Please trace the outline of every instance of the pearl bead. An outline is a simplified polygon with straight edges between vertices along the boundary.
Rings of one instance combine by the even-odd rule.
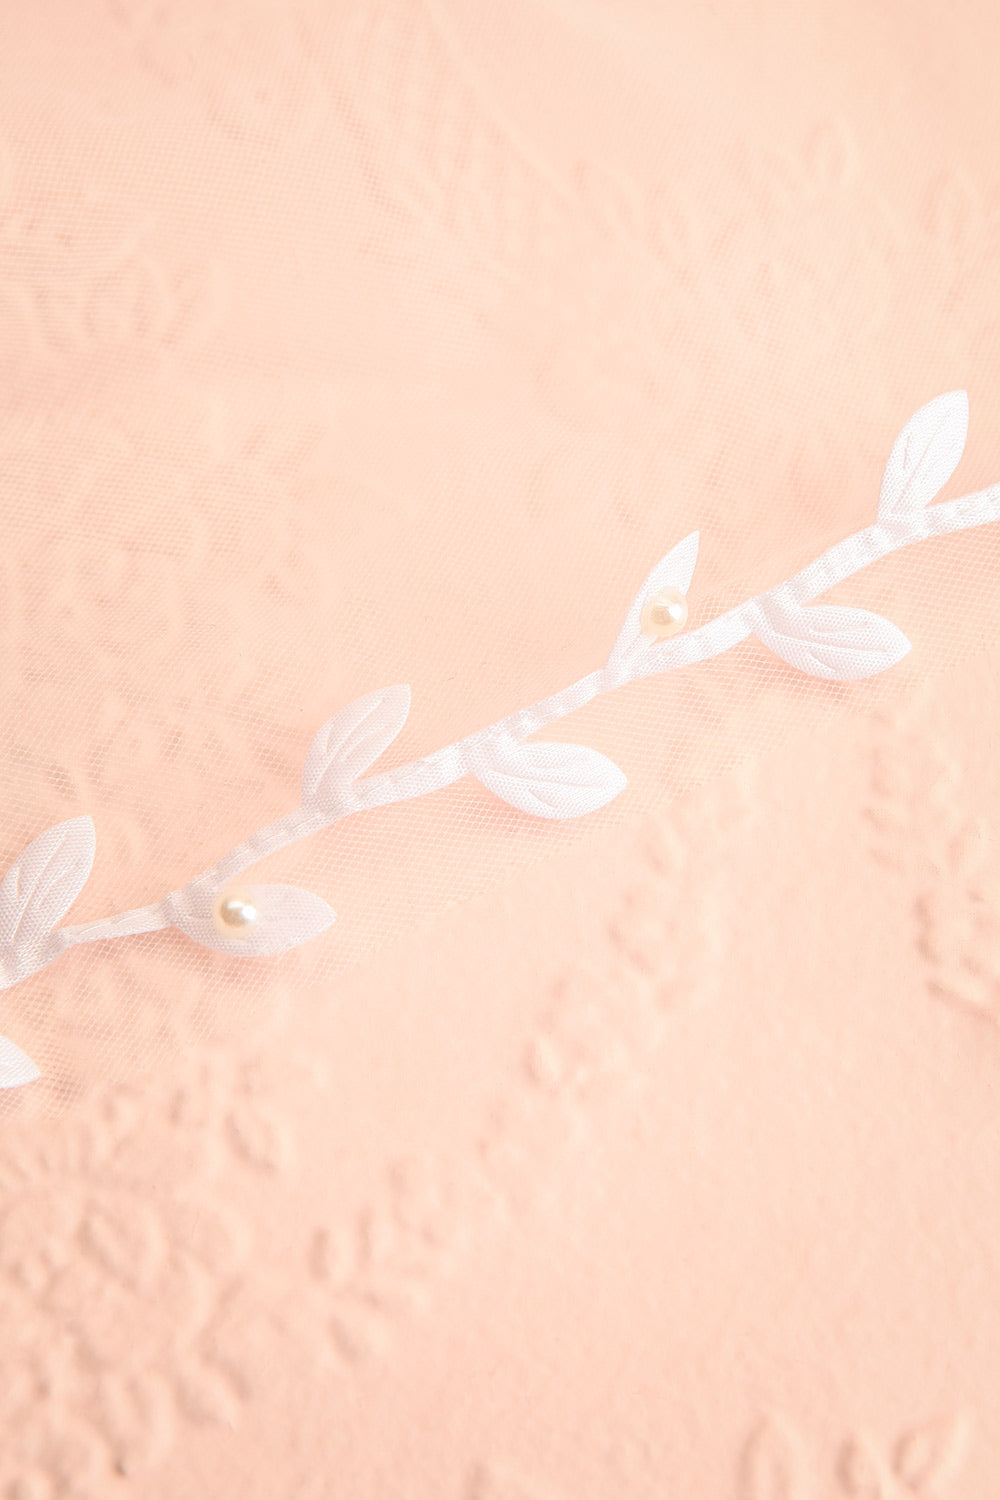
[[[688,615],[688,605],[686,597],[681,591],[672,587],[667,587],[651,597],[644,605],[641,616],[641,630],[646,635],[659,638],[671,637],[681,631],[687,623]]]
[[[228,890],[219,894],[213,905],[213,921],[217,931],[225,938],[238,940],[248,935],[249,929],[258,921],[259,913],[251,896],[246,891]]]

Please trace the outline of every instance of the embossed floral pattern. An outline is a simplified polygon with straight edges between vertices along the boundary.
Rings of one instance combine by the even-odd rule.
[[[176,1086],[156,1093],[117,1089],[91,1102],[85,1123],[66,1120],[39,1139],[37,1127],[7,1127],[0,1157],[0,1303],[4,1330],[0,1361],[5,1440],[0,1450],[0,1494],[103,1497],[116,1492],[115,1475],[139,1476],[165,1458],[183,1421],[232,1424],[239,1418],[239,1392],[206,1347],[206,1331],[220,1301],[237,1284],[250,1250],[249,1232],[239,1217],[216,1201],[210,1186],[226,1144],[253,1169],[269,1169],[279,1149],[280,1128],[236,1073],[206,1053],[195,1093]]]
[[[579,737],[594,754],[484,755],[481,781],[394,825],[390,808],[301,848],[299,877],[341,914],[328,954],[242,967],[166,932],[77,951],[12,994],[2,1022],[44,1069],[42,1082],[0,1102],[0,1500],[402,1500],[980,1500],[995,1488],[996,1023],[999,1014],[993,660],[948,681],[875,723],[866,796],[863,731],[842,737],[836,777],[817,738],[796,748],[829,774],[817,785],[712,784],[688,805],[680,794],[847,696],[838,682],[798,682],[785,664],[813,648],[843,663],[842,617],[771,612],[755,621],[772,646],[621,696],[620,732],[589,709]],[[994,479],[1000,278],[994,18],[987,3],[883,9],[857,4],[663,6],[642,0],[44,0],[5,7],[0,75],[0,655],[4,872],[43,830],[91,813],[99,846],[72,922],[153,900],[290,806],[314,724],[414,669],[418,708],[385,751],[390,772],[601,660],[647,560],[702,527],[691,624],[755,595],[870,519],[886,435],[933,391],[966,384],[976,399],[969,487]],[[672,806],[575,867],[505,951],[483,938],[507,897],[352,975],[357,960],[556,841],[486,798],[488,783],[538,810],[563,771],[578,805],[617,785],[608,762],[630,775],[638,807]],[[913,671],[962,659],[997,634],[996,549],[973,536],[938,540],[845,590],[914,639]],[[326,759],[303,794],[325,804],[353,785]],[[776,910],[801,913],[789,956],[771,941]],[[4,940],[13,943],[24,911],[12,879]],[[796,821],[810,869],[774,839]]]
[[[910,905],[915,943],[929,992],[936,999],[995,1022],[1000,1021],[1000,873],[997,868],[994,831],[981,809],[962,743],[954,738],[947,709],[926,689],[920,695],[876,716],[873,722],[869,818],[874,856],[911,888]],[[912,838],[919,828],[921,857],[914,859]]]
[[[39,1137],[36,1124],[8,1125],[0,1156],[0,1389],[19,1438],[5,1447],[0,1475],[14,1498],[31,1481],[40,1495],[89,1497],[110,1495],[121,1477],[156,1471],[188,1423],[239,1424],[245,1401],[263,1397],[278,1360],[306,1361],[317,1370],[347,1371],[391,1354],[394,1335],[412,1319],[424,1316],[488,1224],[523,1213],[533,1195],[547,1190],[554,1153],[580,1142],[607,1096],[641,1090],[649,1060],[664,1040],[671,1012],[711,993],[724,952],[711,912],[724,897],[720,870],[715,891],[684,898],[691,848],[681,826],[650,820],[640,832],[631,883],[606,918],[607,973],[560,971],[524,1045],[516,1078],[484,1114],[481,1139],[471,1164],[413,1157],[389,1163],[380,1190],[347,1222],[316,1224],[305,1246],[297,1298],[289,1307],[266,1275],[253,1272],[248,1225],[216,1202],[213,1186],[222,1170],[243,1169],[267,1190],[279,1191],[294,1167],[298,1143],[269,1096],[277,1059],[258,1043],[267,1030],[286,1032],[289,1012],[257,1018],[258,1048],[227,1035],[225,1047],[202,1045],[188,1057],[183,1080],[103,1092],[90,1101],[84,1118],[66,1117]],[[746,816],[722,795],[718,818],[719,841]],[[300,1058],[303,1084],[323,1082],[315,1061]],[[280,1065],[285,1078],[293,1056],[285,1044]]]

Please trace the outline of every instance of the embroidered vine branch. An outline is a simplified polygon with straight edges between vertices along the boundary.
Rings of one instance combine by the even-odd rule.
[[[0,988],[10,987],[78,944],[175,927],[198,943],[246,958],[282,952],[321,934],[336,918],[326,901],[305,890],[286,885],[248,885],[232,891],[230,883],[259,860],[356,812],[425,795],[471,774],[498,797],[525,813],[555,819],[578,817],[606,805],[626,787],[626,776],[610,759],[588,747],[528,738],[599,695],[639,679],[711,659],[753,636],[790,665],[810,675],[845,681],[873,676],[896,664],[910,649],[910,642],[893,623],[866,610],[810,603],[828,589],[894,551],[935,535],[976,527],[1000,519],[1000,485],[930,508],[960,461],[969,423],[965,391],[941,395],[913,415],[895,441],[882,479],[876,523],[833,546],[792,577],[693,630],[662,639],[643,632],[650,606],[658,597],[682,603],[691,583],[698,551],[698,532],[686,537],[654,568],[640,588],[605,664],[572,685],[427,756],[383,774],[364,775],[402,730],[411,704],[409,687],[394,686],[369,693],[336,713],[317,733],[306,756],[298,808],[255,833],[208,869],[152,905],[75,926],[57,927],[88,878],[96,849],[93,823],[83,815],[44,830],[9,868],[0,887]],[[38,1070],[15,1044],[0,1037],[0,1088],[36,1079]]]

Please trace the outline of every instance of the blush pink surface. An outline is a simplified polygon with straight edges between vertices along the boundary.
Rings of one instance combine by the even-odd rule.
[[[619,761],[631,785],[610,813],[563,831],[528,823],[468,785],[285,851],[267,870],[330,898],[337,927],[289,961],[241,967],[168,934],[76,952],[3,996],[2,1028],[42,1064],[43,1078],[0,1111],[0,1497],[4,1500],[666,1500],[993,1499],[1000,1476],[1000,843],[997,538],[946,538],[853,582],[839,599],[887,611],[915,646],[890,683],[841,691],[762,667],[753,647],[704,680],[642,684],[579,714],[570,732]],[[881,464],[902,421],[938,391],[968,387],[974,416],[958,494],[1000,479],[1000,20],[990,4],[652,4],[645,0],[357,0],[42,0],[28,7],[0,4],[0,674],[3,861],[52,821],[90,812],[99,854],[73,921],[155,899],[294,802],[309,736],[342,703],[387,682],[414,684],[400,759],[438,747],[599,665],[637,583],[671,544],[701,528],[692,617],[778,579],[873,517]]]
[[[4,1475],[37,1485],[18,1493],[439,1500],[654,1500],[679,1493],[766,1500],[821,1496],[993,1495],[1000,1458],[997,1281],[1000,1024],[997,797],[990,725],[998,721],[997,659],[990,655],[871,722],[845,721],[807,749],[801,742],[638,823],[540,865],[499,894],[480,898],[320,993],[285,988],[251,1018],[190,1041],[161,1074],[103,1088],[60,1118],[8,1123],[1,1146]]]

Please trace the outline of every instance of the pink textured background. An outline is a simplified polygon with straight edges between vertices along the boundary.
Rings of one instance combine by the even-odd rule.
[[[0,1494],[4,1500],[243,1497],[247,1500],[790,1500],[994,1497],[999,1476],[1000,997],[996,540],[947,539],[850,585],[843,597],[886,608],[915,642],[895,693],[836,693],[755,673],[754,647],[696,689],[651,683],[578,715],[572,733],[618,758],[631,785],[615,815],[556,838],[465,788],[285,853],[270,872],[328,894],[340,920],[315,950],[263,968],[207,963],[170,935],[77,953],[3,997],[3,1029],[40,1060],[46,1076],[0,1116]],[[682,534],[702,528],[696,610],[776,579],[872,515],[881,463],[902,420],[938,391],[969,387],[974,424],[957,494],[1000,477],[1000,103],[994,6],[515,0],[500,7],[441,0],[43,0],[29,7],[0,4],[0,680],[4,858],[53,820],[91,812],[99,860],[74,918],[154,899],[293,801],[309,733],[345,700],[384,682],[411,680],[416,704],[399,755],[431,749],[597,664],[642,573]]]

